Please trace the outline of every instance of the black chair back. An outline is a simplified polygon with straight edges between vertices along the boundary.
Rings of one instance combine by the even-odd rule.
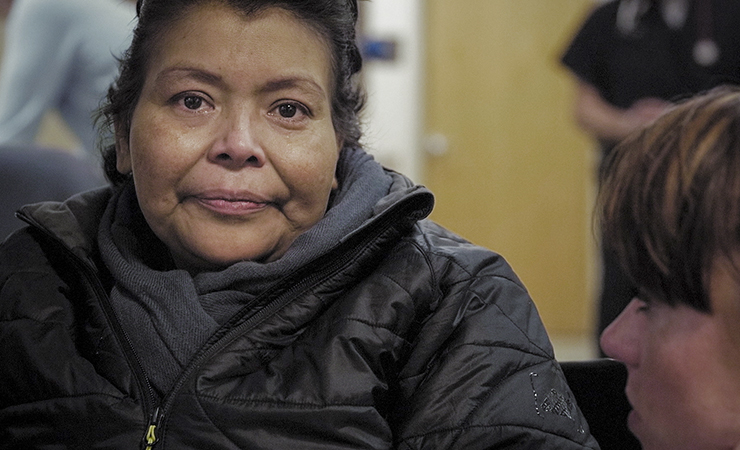
[[[99,164],[91,158],[73,155],[63,150],[32,146],[0,146],[0,241],[1,243],[10,233],[26,225],[14,216],[16,210],[26,204],[44,201],[62,201],[74,194],[106,184],[102,169]]]
[[[565,362],[560,363],[566,378],[580,408],[589,424],[592,434],[599,443],[602,450],[642,450],[639,442],[632,434],[627,427],[627,416],[631,409],[624,391],[627,379],[627,371],[625,365],[615,360],[606,358],[593,360]]]

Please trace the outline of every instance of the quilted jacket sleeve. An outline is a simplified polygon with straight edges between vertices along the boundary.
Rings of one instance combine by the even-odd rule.
[[[410,400],[400,414],[397,447],[404,449],[599,449],[598,445],[592,436],[558,365],[555,361],[551,345],[535,306],[527,292],[503,258],[484,249],[469,245],[462,253],[457,249],[451,257],[440,253],[429,258],[438,276],[440,289],[438,306],[423,325],[413,346],[414,352],[401,374],[401,390]]]

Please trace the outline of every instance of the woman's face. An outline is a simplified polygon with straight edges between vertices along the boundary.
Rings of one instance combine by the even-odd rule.
[[[139,204],[150,227],[169,248],[178,267],[194,272],[226,266],[241,260],[272,261],[281,257],[295,239],[324,216],[331,190],[336,187],[335,171],[340,146],[332,124],[330,101],[330,56],[323,38],[283,9],[273,8],[246,19],[228,6],[210,3],[189,12],[163,35],[151,57],[143,89],[133,114],[128,138],[118,129],[117,164],[119,172],[133,174]]]
[[[644,450],[676,450],[729,449],[740,448],[740,347],[740,275],[726,258],[716,258],[709,273],[708,291],[713,310],[712,314],[705,314],[687,306],[672,307],[658,300],[647,303],[635,298],[614,322],[601,335],[601,345],[606,354],[625,363],[628,369],[627,396],[633,408],[628,421],[629,428],[641,442]]]

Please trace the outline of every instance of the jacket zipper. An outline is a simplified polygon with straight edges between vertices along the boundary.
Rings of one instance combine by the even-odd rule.
[[[142,449],[151,450],[158,440],[155,433],[158,426],[163,416],[159,407],[155,407],[156,397],[144,370],[139,356],[134,347],[130,338],[118,321],[110,304],[109,297],[99,279],[85,261],[75,254],[55,236],[29,216],[19,211],[17,216],[41,232],[54,242],[68,255],[71,262],[79,269],[89,285],[96,294],[105,315],[116,336],[122,337],[121,347],[128,358],[132,371],[141,391],[144,395],[142,396],[145,415],[149,417],[143,440]]]
[[[158,428],[163,416],[161,413],[161,407],[156,407],[153,413],[148,426],[144,440],[143,446],[144,450],[152,450],[158,441],[157,435],[158,431],[157,428]]]
[[[156,436],[157,429],[163,417],[160,406],[154,406],[157,402],[155,394],[144,369],[139,356],[128,334],[118,321],[110,304],[109,297],[100,283],[97,277],[92,274],[86,264],[70,251],[70,253],[88,280],[88,282],[98,293],[101,306],[109,322],[119,337],[121,335],[126,344],[121,346],[128,355],[130,359],[129,364],[133,366],[132,370],[143,394],[144,412],[149,416],[148,423],[143,440],[142,447],[146,450],[152,450],[154,446],[159,440]],[[152,411],[150,415],[148,411]]]

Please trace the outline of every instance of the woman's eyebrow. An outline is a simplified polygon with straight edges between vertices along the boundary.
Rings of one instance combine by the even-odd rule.
[[[188,78],[211,85],[220,86],[224,85],[223,78],[220,76],[201,69],[188,67],[174,67],[163,70],[159,73],[156,78],[157,83],[165,82],[172,78]]]
[[[269,93],[287,89],[296,88],[300,89],[309,93],[315,95],[325,98],[326,94],[323,88],[317,83],[310,78],[300,77],[288,77],[269,81],[262,86],[259,90],[264,93]]]

